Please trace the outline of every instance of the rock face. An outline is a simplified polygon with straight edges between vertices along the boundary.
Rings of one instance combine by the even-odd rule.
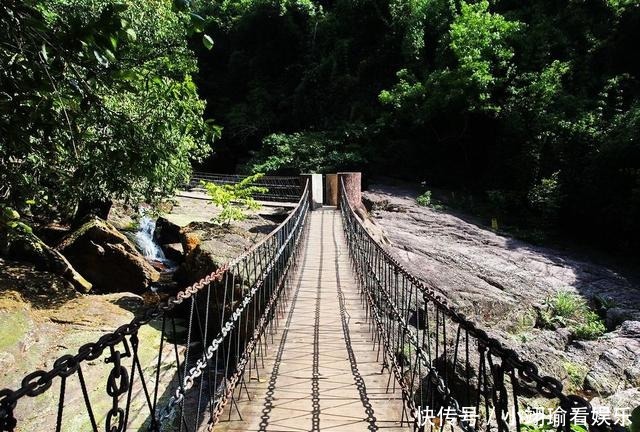
[[[161,245],[167,244],[178,243],[181,241],[181,227],[175,223],[171,222],[165,217],[159,217],[156,222],[154,234],[154,241]]]
[[[171,243],[167,244],[161,244],[161,248],[166,258],[176,263],[180,263],[183,261],[184,257],[183,247],[181,243]]]
[[[176,273],[176,277],[181,284],[190,284],[195,282],[215,271],[222,265],[239,256],[255,243],[255,234],[239,227],[231,226],[220,226],[208,223],[193,222],[182,229],[182,246],[185,253],[184,262]]]
[[[602,396],[608,396],[624,389],[630,385],[634,387],[640,388],[640,321],[625,321],[622,325],[613,339],[613,345],[602,353],[586,376],[584,384],[586,389],[595,391]]]
[[[150,284],[159,280],[160,274],[145,259],[128,239],[107,222],[94,217],[64,239],[57,248],[61,252],[68,258],[71,263],[91,281],[95,288],[103,292],[128,292],[141,293],[147,290]]]
[[[363,194],[363,201],[391,243],[385,247],[415,275],[439,291],[457,309],[518,353],[523,358],[538,364],[542,373],[558,377],[567,387],[577,391],[588,389],[604,398],[613,398],[623,394],[636,395],[640,385],[640,291],[637,275],[629,272],[621,273],[560,250],[537,246],[494,232],[473,217],[416,205],[415,199],[422,191],[403,185],[396,186],[377,184]],[[608,299],[613,305],[606,310],[606,324],[610,331],[596,340],[589,341],[575,340],[565,327],[554,330],[535,327],[537,311],[545,307],[545,301],[560,291],[568,291],[588,301],[599,297]]]
[[[144,309],[142,298],[130,293],[114,293],[102,295],[81,295],[63,278],[47,271],[34,270],[33,266],[0,259],[0,388],[17,388],[25,375],[39,369],[48,370],[54,366],[54,361],[62,355],[76,354],[80,346],[89,342],[96,342],[102,335],[130,322],[135,315]],[[23,397],[18,404],[15,414],[19,420],[18,431],[48,431],[56,424],[59,380],[49,390],[40,397]],[[97,360],[82,363],[82,367],[97,424],[104,426],[107,414],[112,405],[112,398],[106,393],[106,383],[113,366],[104,361],[110,350],[106,350]],[[67,382],[65,397],[65,407],[61,431],[81,431],[92,430],[85,408],[84,398],[76,376],[71,376]],[[139,358],[145,375],[154,377],[158,356],[160,330],[150,324],[139,328]],[[145,398],[139,395],[132,398],[130,430],[139,430],[148,418]],[[169,368],[161,372],[161,383],[169,382],[173,377],[175,369]],[[162,359],[166,359],[173,355],[173,344],[166,344]],[[131,374],[130,362],[122,361]],[[167,385],[161,384],[160,395],[164,393]]]
[[[86,293],[91,290],[92,284],[79,274],[65,257],[58,251],[50,247],[32,233],[23,232],[19,233],[12,233],[5,236],[6,245],[3,247],[9,259],[28,262],[34,264],[36,269],[48,271],[57,275],[61,276],[67,280],[80,292]]]

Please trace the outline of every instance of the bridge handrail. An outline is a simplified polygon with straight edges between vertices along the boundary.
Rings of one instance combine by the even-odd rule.
[[[282,202],[295,202],[302,193],[303,184],[300,180],[300,177],[290,176],[265,176],[250,184],[252,186],[259,186],[268,188],[267,193],[260,193],[254,194],[254,197],[259,200]],[[234,174],[219,174],[200,171],[194,171],[187,187],[190,189],[202,190],[201,181],[213,182],[220,185],[231,184],[235,184],[247,177],[246,175]]]
[[[460,383],[454,385],[459,361],[460,342],[463,337],[466,344],[466,364],[462,365],[469,385],[469,344],[474,344],[478,352],[478,368],[487,373],[487,364],[490,365],[491,386],[479,384],[483,380],[478,377],[478,391],[486,391],[483,409],[495,411],[494,421],[500,431],[509,430],[509,404],[515,415],[517,431],[521,425],[518,398],[523,387],[548,399],[557,399],[561,408],[568,414],[574,410],[580,410],[590,419],[592,414],[591,404],[582,396],[564,393],[562,383],[554,377],[539,375],[537,365],[530,361],[522,360],[515,351],[506,347],[449,304],[445,298],[436,292],[434,285],[423,281],[413,275],[371,235],[349,201],[344,182],[340,178],[340,204],[351,260],[359,281],[361,289],[379,333],[380,343],[384,350],[385,362],[401,387],[406,408],[416,424],[425,420],[424,411],[427,407],[451,407],[459,420],[464,415],[458,395]],[[476,431],[482,422],[458,421],[463,430]],[[453,352],[453,372],[447,369],[447,347],[455,339],[455,347],[450,347]],[[455,338],[447,340],[446,320],[458,326]],[[438,393],[439,397],[424,397],[425,388]],[[433,316],[429,319],[429,304],[435,313],[435,328],[431,327]],[[397,358],[408,351],[417,360]],[[608,431],[608,425],[602,424],[591,429]],[[476,410],[480,405],[480,395],[475,402]],[[422,331],[422,342],[419,336],[421,326],[427,326]],[[425,334],[435,329],[435,342],[432,334]],[[424,366],[426,374],[419,368],[420,363]],[[569,430],[569,421],[562,429]],[[407,300],[406,290],[411,291]],[[438,349],[442,338],[442,350]],[[512,394],[507,398],[508,388]],[[388,318],[393,315],[393,324]]]
[[[78,375],[88,416],[94,430],[98,430],[82,368],[85,362],[99,359],[108,348],[110,355],[105,361],[115,365],[107,381],[107,392],[114,400],[113,408],[106,414],[107,431],[121,431],[127,428],[134,376],[137,369],[145,393],[149,410],[150,430],[160,430],[161,424],[174,418],[176,406],[181,406],[180,421],[184,421],[184,404],[187,393],[205,373],[211,376],[211,364],[215,359],[214,385],[205,389],[208,393],[210,429],[215,424],[243,374],[257,344],[261,342],[266,327],[273,319],[282,293],[288,286],[291,268],[297,266],[297,256],[307,221],[309,185],[307,181],[295,207],[284,221],[268,235],[242,254],[160,304],[148,309],[128,323],[100,337],[98,341],[82,345],[75,355],[68,354],[56,360],[49,371],[38,370],[25,376],[18,389],[0,389],[0,431],[13,431],[17,423],[14,413],[18,403],[23,397],[36,397],[50,389],[55,378],[61,378],[61,393],[58,403],[58,414],[56,430],[60,430],[64,406],[65,384],[68,377]],[[167,313],[191,299],[188,337],[182,360],[178,354],[178,344],[174,340],[177,367],[178,385],[167,384],[168,402],[160,409],[161,400],[157,400],[160,370],[164,343],[169,343],[169,338],[165,332],[166,321],[172,320],[175,329],[175,319]],[[162,325],[152,404],[138,356],[138,330],[152,321],[162,319]],[[195,362],[189,358],[192,339],[192,328],[197,321],[200,331],[202,351]],[[209,315],[215,301],[220,313],[220,327],[214,338],[207,334],[209,329]],[[118,406],[118,398],[128,392],[126,410]],[[224,362],[224,372],[221,382],[217,384],[219,360]],[[130,374],[123,364],[123,358],[131,358]],[[199,309],[205,308],[204,330]],[[206,386],[201,381],[198,403]],[[232,349],[236,350],[237,358],[234,362],[230,355]],[[223,289],[212,293],[212,289],[221,284]],[[200,422],[200,409],[198,405],[196,422]],[[169,392],[169,387],[176,387],[174,391]],[[238,298],[233,298],[239,288]],[[224,298],[218,298],[220,291]],[[222,299],[222,307],[217,303]]]

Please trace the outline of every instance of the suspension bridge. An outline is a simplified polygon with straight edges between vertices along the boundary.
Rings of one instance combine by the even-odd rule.
[[[523,430],[527,399],[543,398],[567,417],[552,429],[571,430],[570,416],[578,413],[594,418],[591,430],[610,430],[608,423],[599,422],[586,398],[566,393],[560,380],[542,374],[534,363],[520,357],[455,310],[436,290],[414,277],[368,233],[351,191],[360,187],[347,177],[338,176],[338,206],[316,207],[309,178],[301,187],[298,178],[274,177],[260,180],[272,191],[259,199],[277,201],[296,199],[297,204],[278,228],[241,256],[161,304],[150,308],[122,327],[56,360],[52,369],[34,371],[17,382],[16,388],[0,390],[0,431],[23,431],[27,419],[39,418],[29,401],[36,398],[55,405],[56,417],[42,421],[42,430],[141,431],[310,431],[493,430]],[[159,329],[155,341],[139,336],[146,325]],[[236,183],[240,177],[208,175],[208,180]],[[141,345],[153,346],[155,356],[141,355]],[[109,365],[107,374],[94,373],[96,363]],[[75,385],[81,396],[70,400],[69,389]],[[68,427],[70,417],[83,426]]]

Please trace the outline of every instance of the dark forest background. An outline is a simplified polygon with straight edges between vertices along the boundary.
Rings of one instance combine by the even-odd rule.
[[[212,50],[197,49],[199,93],[207,102],[207,113],[225,129],[206,167],[215,171],[255,171],[279,173],[306,171],[327,172],[348,169],[424,182],[429,186],[462,191],[516,221],[557,230],[598,243],[630,248],[640,241],[640,57],[640,8],[637,1],[611,0],[556,1],[550,0],[513,1],[405,0],[266,1],[223,1],[200,8],[215,44]]]
[[[159,203],[188,181],[193,163],[210,171],[284,173],[357,169],[370,177],[382,175],[425,183],[425,188],[456,193],[460,206],[520,226],[552,231],[633,254],[640,241],[640,0],[234,0],[205,1],[199,0],[7,0],[0,5],[0,24],[5,31],[0,38],[0,209],[14,219],[11,209],[37,220],[69,222],[91,212],[105,213],[113,201]]]

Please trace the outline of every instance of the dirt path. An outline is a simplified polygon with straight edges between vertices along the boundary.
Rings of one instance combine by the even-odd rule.
[[[416,205],[417,190],[410,187],[373,184],[363,196],[369,207],[373,203],[372,215],[390,241],[389,249],[417,276],[432,283],[463,312],[489,329],[498,337],[536,363],[547,373],[565,379],[565,383],[576,391],[591,390],[591,395],[606,399],[608,404],[634,400],[640,403],[640,287],[630,279],[608,268],[576,258],[554,249],[535,246],[494,232],[452,214]],[[608,299],[610,305],[605,316],[609,332],[595,341],[575,340],[567,329],[547,330],[535,325],[537,311],[545,308],[545,301],[560,291],[569,291],[591,302],[596,295]]]

